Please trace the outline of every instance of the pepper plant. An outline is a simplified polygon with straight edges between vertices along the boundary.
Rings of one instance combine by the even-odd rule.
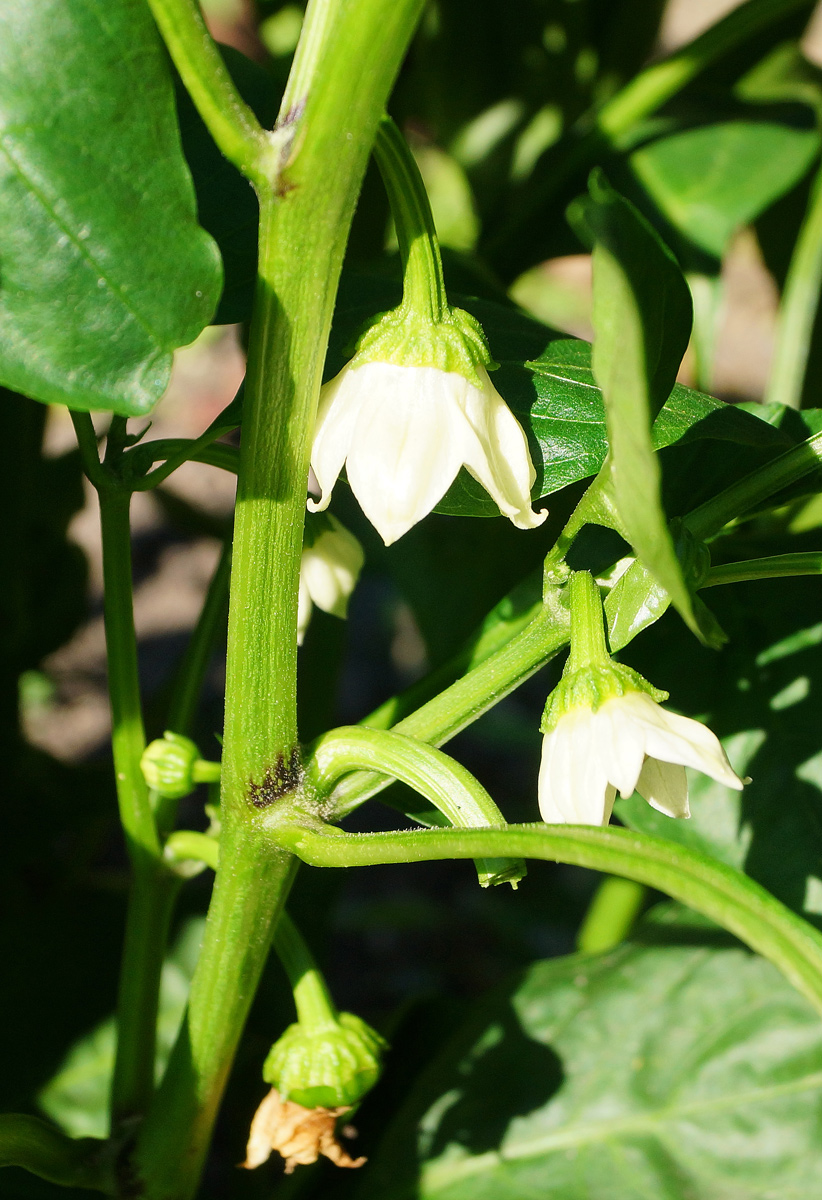
[[[466,1195],[570,1198],[808,1194],[822,1182],[816,1115],[822,1084],[822,981],[818,598],[822,425],[815,384],[822,254],[819,171],[822,85],[801,46],[810,0],[748,0],[668,57],[652,56],[663,5],[642,0],[521,0],[506,6],[457,0],[310,0],[304,11],[261,5],[264,29],[302,26],[288,70],[281,44],[266,69],[214,43],[196,0],[6,0],[0,11],[0,381],[3,385],[7,554],[2,686],[12,847],[49,829],[74,837],[99,776],[62,768],[27,747],[17,717],[17,680],[69,637],[80,618],[84,567],[65,535],[83,471],[100,502],[114,785],[130,873],[113,1042],[98,1056],[108,1115],[71,1093],[57,960],[76,945],[55,891],[44,946],[49,1018],[32,974],[37,1038],[19,1036],[7,1014],[12,1111],[0,1117],[0,1158],[13,1196],[52,1196],[58,1187],[150,1200],[267,1193],[459,1200]],[[322,870],[465,859],[510,916],[550,878],[526,867],[539,859],[602,872],[573,953],[535,963],[501,985],[461,1023],[436,1018],[415,1035],[408,1020],[380,1030],[341,1008],[287,906],[297,877],[314,928],[331,908]],[[234,523],[157,729],[147,738],[133,615],[130,506],[191,460],[238,476]],[[342,619],[368,559],[393,571],[429,643],[432,671],[352,724],[299,728],[298,642],[310,647],[317,608]],[[724,257],[736,231],[753,225],[783,292],[767,403],[730,404],[711,396]],[[544,669],[543,769],[533,760],[526,821],[516,821],[445,745]],[[196,439],[154,439],[144,420],[163,399],[174,353],[212,323],[243,323],[247,376],[234,401]],[[270,954],[282,961],[295,1008],[256,1057],[257,1090],[238,1102],[252,1127],[227,1150],[247,1171],[206,1166],[214,1129],[241,1041]],[[586,250],[593,262],[593,345],[554,330],[519,307],[545,258]],[[177,917],[204,871],[214,878],[180,1023],[163,1016]],[[199,694],[228,609],[224,719],[219,762],[192,741]],[[44,404],[69,408],[79,451],[54,460],[42,452]],[[179,802],[206,783],[219,792],[198,822]],[[27,858],[9,870],[11,908],[26,894]],[[689,342],[699,391],[676,382]],[[29,952],[36,918],[13,909]],[[437,204],[444,169],[459,213]],[[362,1120],[361,1147],[345,1141],[350,1119]],[[321,688],[332,693],[336,666],[329,655]],[[548,665],[570,651],[561,680]],[[389,213],[398,252],[385,251]]]

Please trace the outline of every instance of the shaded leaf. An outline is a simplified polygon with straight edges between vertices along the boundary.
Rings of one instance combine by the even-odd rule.
[[[356,1193],[358,1200],[492,1200],[521,1200],[526,1196],[549,1196],[554,1200],[692,1200],[696,1197],[744,1196],[746,1200],[763,1200],[811,1194],[822,1185],[822,1160],[816,1134],[822,1100],[822,1027],[808,1006],[770,965],[740,949],[628,945],[602,956],[580,956],[538,963],[475,1010],[463,1031],[426,1071],[393,1124]],[[685,942],[705,931],[681,930]]]
[[[193,191],[180,147],[168,66],[147,6],[140,0],[39,0],[8,0],[0,16],[0,382],[37,399],[83,410],[108,409],[128,416],[148,413],[161,396],[169,379],[173,349],[193,341],[212,316],[219,292],[220,265],[216,247],[196,222]]]
[[[734,119],[677,130],[647,143],[629,157],[633,172],[669,222],[695,246],[720,259],[735,231],[753,220],[798,181],[809,168],[819,149],[819,132],[807,108],[805,119],[785,120],[746,117],[744,110]]]
[[[669,819],[655,812],[637,796],[616,803],[617,817],[632,828],[690,846],[745,871],[794,910],[818,922],[822,916],[822,755],[819,730],[819,697],[822,692],[822,628],[817,619],[819,580],[798,579],[746,583],[711,590],[712,602],[731,641],[720,657],[693,646],[684,671],[679,647],[673,645],[662,624],[632,645],[630,661],[655,684],[670,689],[672,707],[706,722],[722,740],[735,771],[752,779],[742,792],[733,791],[696,772],[689,772],[692,817],[684,821]]]
[[[106,1137],[108,1133],[108,1106],[116,1043],[115,1017],[109,1017],[72,1046],[59,1070],[40,1092],[38,1099],[41,1109],[71,1137]],[[159,1081],[178,1032],[188,998],[188,990],[202,936],[203,918],[192,918],[184,926],[163,968],[161,982],[157,1028],[157,1055],[154,1074]]]

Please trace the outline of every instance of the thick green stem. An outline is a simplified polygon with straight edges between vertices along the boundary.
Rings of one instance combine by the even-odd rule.
[[[625,877],[660,890],[713,919],[774,963],[822,1015],[822,935],[751,879],[729,866],[672,842],[623,829],[571,826],[515,825],[503,830],[433,830],[372,834],[349,834],[319,826],[278,824],[275,816],[269,822],[272,839],[316,867],[345,867],[508,854],[573,864]]]
[[[797,552],[765,558],[718,565],[711,567],[705,579],[700,586],[704,588],[732,583],[808,575],[822,575],[822,552]]]
[[[132,870],[118,1000],[118,1038],[111,1097],[112,1126],[145,1113],[153,1094],[157,1007],[160,977],[176,882],[163,863],[156,825],[140,763],[145,744],[138,675],[136,639],[133,620],[129,513],[130,497],[127,492],[109,484],[99,489],[105,597],[105,623],[112,722],[112,743],[119,810]]]
[[[380,123],[374,147],[375,158],[387,191],[403,264],[404,278],[403,305],[416,314],[426,314],[434,322],[440,321],[448,307],[440,251],[431,207],[420,172],[402,133],[390,117],[385,116]]]
[[[807,362],[822,284],[822,169],[813,183],[807,210],[794,248],[779,310],[776,346],[765,400],[798,409],[801,405]]]
[[[292,988],[299,1021],[313,1028],[337,1024],[338,1013],[324,979],[304,939],[286,912],[282,909],[274,933],[274,948],[283,965]],[[196,861],[202,862],[216,872],[219,864],[219,843],[216,838],[198,832],[181,830],[171,835],[166,844],[166,856],[173,862]]]
[[[38,1118],[25,1114],[0,1114],[0,1167],[17,1166],[43,1179],[60,1186],[96,1190],[110,1195],[114,1194],[113,1162],[107,1143],[93,1138],[72,1139]]]
[[[338,1012],[323,976],[307,944],[287,913],[283,911],[280,915],[274,937],[274,948],[288,977],[292,990],[299,1023],[305,1026],[307,1031],[316,1032],[335,1027],[338,1023]]]
[[[185,1200],[194,1193],[217,1107],[294,869],[294,860],[259,836],[258,815],[301,788],[296,721],[296,641],[298,584],[311,438],[325,350],[348,229],[380,116],[421,7],[421,0],[327,0],[333,8],[304,110],[289,119],[299,128],[275,194],[261,190],[258,283],[251,333],[243,419],[229,618],[220,861],[198,966],[192,983],[187,1018],[156,1100],[139,1136],[135,1162],[147,1200]]]
[[[148,0],[154,17],[179,73],[204,122],[222,153],[255,185],[264,188],[270,184],[272,168],[272,142],[240,95],[205,24],[197,0]]]
[[[522,631],[448,688],[395,725],[391,731],[434,745],[442,745],[481,716],[553,658],[569,641],[569,623],[567,610],[557,606],[550,611],[544,610]],[[336,785],[331,795],[334,819],[340,819],[391,783],[390,777],[371,771],[359,771],[345,777]]]

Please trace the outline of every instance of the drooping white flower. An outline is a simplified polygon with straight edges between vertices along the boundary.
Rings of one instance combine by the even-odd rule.
[[[385,315],[361,340],[356,356],[321,391],[310,464],[323,494],[318,502],[308,501],[313,512],[327,507],[335,482],[345,464],[348,481],[362,508],[388,546],[436,507],[464,465],[516,527],[532,530],[544,521],[548,512],[533,512],[530,491],[536,477],[523,428],[492,384],[487,368],[493,366],[479,325],[467,314],[452,308],[440,323],[419,323],[401,309]]]
[[[357,538],[332,515],[316,518],[307,526],[300,566],[298,609],[298,644],[302,644],[314,605],[335,616],[345,618],[350,597],[356,585],[364,560],[364,552]]]
[[[666,711],[650,692],[648,684],[628,668],[612,662],[611,671],[582,669],[597,678],[593,690],[585,686],[585,680],[563,679],[565,694],[559,697],[546,721],[539,780],[539,805],[543,820],[551,824],[562,823],[607,825],[618,791],[624,799],[637,791],[654,808],[670,817],[689,817],[686,767],[692,767],[739,791],[744,784],[734,772],[717,737],[700,722]]]

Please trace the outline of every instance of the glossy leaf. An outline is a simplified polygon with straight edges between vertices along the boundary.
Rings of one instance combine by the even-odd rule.
[[[193,190],[180,147],[168,66],[147,6],[140,0],[38,0],[8,0],[0,13],[0,383],[42,401],[63,403],[80,410],[109,409],[128,416],[148,413],[166,389],[174,348],[192,341],[210,320],[218,298],[221,273],[217,248],[196,222]]]
[[[682,940],[685,945],[627,945],[603,956],[579,956],[538,963],[475,1010],[463,1031],[425,1072],[392,1126],[356,1193],[358,1200],[521,1200],[526,1196],[550,1196],[552,1200],[692,1200],[697,1197],[743,1196],[748,1200],[816,1194],[822,1184],[822,1159],[816,1138],[822,1094],[822,1028],[809,1007],[766,962],[739,949],[687,945],[707,935],[698,926],[677,931],[651,927],[643,932],[648,942]]]

